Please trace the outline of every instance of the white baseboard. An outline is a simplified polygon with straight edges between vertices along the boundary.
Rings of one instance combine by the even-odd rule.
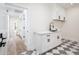
[[[68,40],[76,41],[79,42],[79,39],[78,38],[68,37],[62,37]]]

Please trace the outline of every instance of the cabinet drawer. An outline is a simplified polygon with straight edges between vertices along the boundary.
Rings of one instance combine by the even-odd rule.
[[[53,37],[53,35],[51,34],[46,34],[42,36],[44,39],[52,39]]]
[[[53,41],[53,37],[52,36],[48,37],[45,36],[41,39],[45,42],[47,43],[45,44],[48,44]]]

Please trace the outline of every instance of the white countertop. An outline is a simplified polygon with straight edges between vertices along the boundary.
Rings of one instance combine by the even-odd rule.
[[[40,32],[35,32],[33,33],[42,34],[47,34],[58,33],[59,31],[54,32],[48,31],[42,31]]]
[[[40,32],[36,32],[39,33],[53,33],[50,31],[42,31]]]

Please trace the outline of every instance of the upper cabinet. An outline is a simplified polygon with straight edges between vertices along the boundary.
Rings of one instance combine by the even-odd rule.
[[[60,6],[61,5],[55,4],[53,4],[52,7],[52,19],[58,21],[65,21],[66,17],[66,13],[65,8]]]

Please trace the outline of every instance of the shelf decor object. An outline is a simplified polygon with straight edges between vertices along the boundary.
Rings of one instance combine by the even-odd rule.
[[[65,18],[64,16],[62,20],[60,16],[58,16],[58,19],[53,19],[53,21],[56,21],[65,22]]]

